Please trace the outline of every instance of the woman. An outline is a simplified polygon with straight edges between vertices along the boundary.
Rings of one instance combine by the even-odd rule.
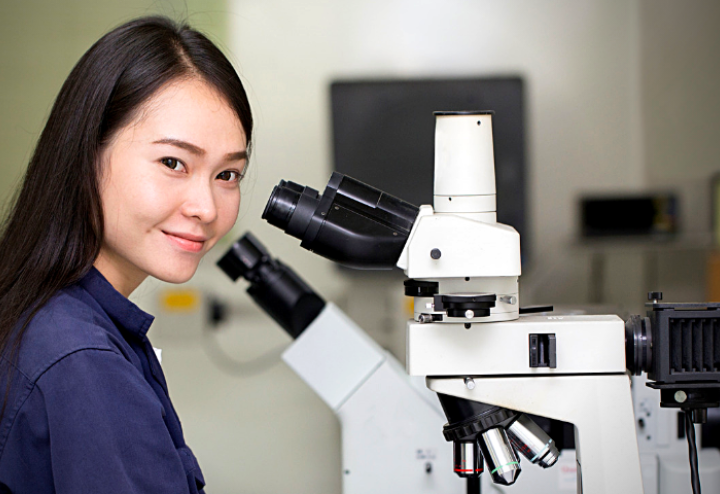
[[[206,37],[186,26],[178,26],[164,17],[133,20],[105,35],[78,62],[61,89],[29,165],[23,185],[5,223],[0,242],[0,393],[4,397],[0,425],[0,492],[25,493],[197,493],[205,484],[196,460],[184,442],[180,423],[169,399],[163,374],[146,334],[153,319],[126,298],[149,275],[175,284],[189,280],[203,255],[231,228],[237,217],[240,195],[238,184],[246,164],[253,122],[244,88],[230,63]]]

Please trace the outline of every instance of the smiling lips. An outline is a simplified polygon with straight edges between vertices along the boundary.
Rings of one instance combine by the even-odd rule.
[[[205,237],[182,233],[162,231],[173,244],[177,246],[183,250],[196,253],[201,251],[207,238]]]

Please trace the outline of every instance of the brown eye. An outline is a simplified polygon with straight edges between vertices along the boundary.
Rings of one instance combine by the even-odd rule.
[[[224,181],[237,181],[240,177],[238,172],[229,170],[226,170],[218,174],[217,178]]]
[[[180,161],[174,158],[166,157],[160,160],[162,164],[175,171],[181,171],[184,166]]]

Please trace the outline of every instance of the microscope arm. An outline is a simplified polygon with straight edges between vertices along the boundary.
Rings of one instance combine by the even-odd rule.
[[[399,492],[462,494],[466,485],[444,466],[452,462],[452,451],[438,431],[446,421],[435,394],[426,388],[422,379],[409,377],[403,367],[395,358],[376,343],[334,304],[325,302],[291,269],[270,256],[263,246],[251,234],[247,234],[228,251],[218,264],[233,280],[242,276],[251,282],[248,291],[253,299],[295,339],[282,356],[284,361],[336,414],[341,424],[342,438],[343,494],[391,494]]]
[[[385,361],[387,353],[367,335],[334,304],[328,303],[316,318],[284,353],[281,359],[304,380],[333,411],[337,412],[356,390],[364,384],[368,379]]]

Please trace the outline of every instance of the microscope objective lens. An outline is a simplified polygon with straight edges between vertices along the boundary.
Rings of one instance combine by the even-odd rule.
[[[454,472],[459,476],[464,478],[471,477],[478,477],[483,471],[483,459],[476,439],[469,441],[454,441]]]
[[[519,461],[504,429],[500,427],[496,427],[486,431],[481,435],[480,446],[490,471],[491,477],[494,483],[502,485],[512,485],[517,479],[521,471]]]
[[[551,438],[531,419],[523,414],[508,428],[508,435],[514,445],[520,453],[533,463],[538,464],[544,468],[548,468],[554,465],[557,461],[559,454],[559,450]]]

